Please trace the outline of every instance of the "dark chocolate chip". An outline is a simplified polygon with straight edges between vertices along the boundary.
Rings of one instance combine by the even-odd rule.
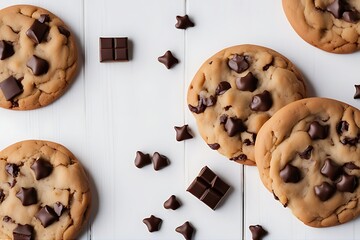
[[[246,127],[241,119],[238,119],[234,117],[230,117],[229,119],[228,117],[224,127],[229,137],[232,137],[241,132],[242,132],[246,131]]]
[[[333,181],[334,181],[338,178],[342,171],[341,166],[337,165],[335,162],[328,158],[325,161],[325,162],[321,169],[321,174],[329,178]]]
[[[143,223],[145,223],[147,227],[149,232],[152,232],[160,230],[161,225],[162,221],[162,219],[158,218],[153,215],[152,215],[148,218],[143,219]]]
[[[350,23],[356,23],[359,19],[359,13],[355,11],[345,11],[344,13],[343,11],[342,18],[343,20]]]
[[[335,187],[327,182],[324,182],[320,185],[318,185],[314,187],[315,194],[316,194],[318,198],[322,201],[326,201],[332,197],[335,193],[336,191]]]
[[[272,191],[274,199],[276,200],[280,200],[279,199],[274,192],[275,191]]]
[[[62,203],[58,202],[57,201],[54,205],[53,210],[54,208],[54,211],[57,215],[59,217],[65,212],[66,208]]]
[[[48,161],[40,157],[31,165],[31,169],[34,171],[36,180],[39,180],[45,178],[51,174],[53,169],[53,168],[52,164]]]
[[[193,235],[195,231],[195,230],[191,224],[187,221],[183,224],[184,225],[178,226],[175,230],[175,231],[183,235],[186,240],[191,240]]]
[[[15,178],[17,177],[20,170],[19,166],[15,164],[11,163],[7,163],[5,166],[5,169],[8,174]]]
[[[11,189],[12,188],[16,185],[17,182],[16,179],[11,179],[9,183],[8,183]]]
[[[228,118],[228,115],[224,114],[219,117],[220,124],[225,124]]]
[[[41,43],[48,32],[49,31],[49,27],[48,25],[37,20],[34,20],[34,22],[30,28],[26,31],[26,34],[34,43],[39,44]]]
[[[153,166],[155,170],[156,171],[157,171],[169,165],[170,164],[169,160],[166,156],[162,155],[157,152],[155,152],[152,157],[153,165]]]
[[[204,105],[207,107],[211,107],[211,106],[215,105],[216,101],[216,97],[215,96],[211,96],[208,98],[203,98],[203,100],[202,100]]]
[[[47,73],[49,68],[49,65],[47,61],[41,58],[34,55],[29,59],[29,60],[27,63],[27,67],[29,67],[32,71],[35,76],[39,76]]]
[[[305,159],[310,159],[312,150],[313,150],[313,146],[309,145],[303,152],[299,153],[300,158]]]
[[[301,179],[301,174],[300,169],[290,164],[287,164],[280,172],[280,176],[285,183],[296,183],[300,181]]]
[[[337,190],[341,191],[342,192],[349,192],[353,193],[357,187],[358,185],[358,180],[356,176],[350,175],[343,173],[345,174],[341,175],[336,185]]]
[[[16,195],[17,198],[21,200],[23,206],[27,206],[32,205],[37,203],[37,194],[36,189],[32,187],[30,188],[24,188],[22,187],[18,193]]]
[[[264,236],[265,236],[269,233],[260,225],[253,225],[249,226],[249,228],[250,232],[251,230],[252,235],[252,239],[255,240],[262,240]]]
[[[231,86],[229,82],[223,81],[221,82],[220,82],[215,91],[216,96],[217,95],[221,95],[225,93],[225,92],[231,88]]]
[[[249,68],[249,64],[244,56],[240,56],[236,54],[230,59],[229,58],[228,65],[230,68],[238,73],[242,73],[243,72]]]
[[[3,217],[3,221],[6,222],[10,222],[14,223],[14,222],[11,217],[10,217],[6,215],[6,216]]]
[[[175,58],[171,52],[171,51],[167,50],[165,54],[159,57],[158,56],[158,60],[161,64],[162,62],[166,67],[168,69],[172,68],[173,66],[179,62],[177,58]]]
[[[250,105],[250,109],[254,111],[265,111],[269,110],[272,106],[273,103],[271,95],[266,89],[263,93],[259,94],[253,96],[252,101]]]
[[[196,25],[189,19],[188,15],[183,15],[185,16],[176,16],[177,23],[175,25],[176,28],[181,29],[187,29],[189,27],[193,27]]]
[[[33,236],[34,231],[33,227],[30,225],[26,224],[24,225],[18,224],[16,228],[13,231],[13,240],[33,240],[34,238],[34,234]]]
[[[338,134],[342,134],[344,132],[348,131],[349,125],[346,121],[340,121],[337,125],[336,127],[337,131]]]
[[[40,209],[35,216],[41,223],[43,226],[45,228],[55,222],[59,220],[59,217],[55,211],[50,207],[46,205],[46,206]]]
[[[235,161],[244,161],[248,159],[246,154],[241,154],[238,156],[230,158],[230,160]]]
[[[41,14],[38,20],[40,23],[45,23],[50,21],[50,16],[47,14]]]
[[[355,99],[359,99],[360,97],[360,85],[354,85],[355,87],[356,93],[355,91],[354,98]]]
[[[326,7],[326,10],[331,13],[334,17],[340,19],[344,11],[344,4],[343,0],[334,0],[331,4]]]
[[[60,33],[68,38],[70,35],[70,31],[64,27],[62,26],[58,26],[58,29]]]
[[[136,157],[134,162],[136,167],[141,168],[147,165],[151,164],[151,158],[149,154],[144,154],[143,152],[139,151],[136,152]]]
[[[179,208],[181,206],[179,201],[178,200],[175,195],[171,195],[169,198],[169,199],[166,200],[163,205],[165,209],[170,209],[175,210]]]
[[[0,43],[0,60],[3,60],[10,57],[14,54],[14,51],[12,43],[7,41],[1,40]]]
[[[176,132],[176,139],[177,141],[181,141],[193,138],[194,137],[190,134],[189,129],[187,124],[180,127],[178,126],[176,126],[174,128]]]
[[[0,189],[0,203],[2,203],[4,201],[5,197],[5,195],[2,189]]]
[[[360,169],[360,167],[359,167],[352,162],[347,162],[349,163],[345,163],[343,166],[343,167],[348,169],[351,170]]]
[[[310,125],[308,131],[309,136],[314,140],[321,139],[325,139],[328,135],[328,125],[322,125],[318,122],[317,121],[313,121]]]
[[[238,78],[236,78],[236,85],[238,89],[244,91],[248,91],[252,92],[257,89],[258,79],[255,77],[253,75],[250,71],[246,76]]]
[[[21,84],[12,76],[11,76],[4,80],[5,81],[0,82],[0,88],[2,91],[4,96],[7,101],[11,100],[16,96],[23,92],[23,88]]]
[[[225,105],[224,110],[227,111],[233,106],[229,105],[227,106],[226,107]]]
[[[345,145],[349,145],[353,146],[357,145],[358,141],[359,143],[359,139],[358,137],[352,138],[346,137],[342,139],[341,140],[340,142]]]
[[[195,112],[193,113],[199,114],[205,111],[206,107],[210,107],[214,105],[216,105],[215,104],[217,100],[215,96],[211,96],[207,98],[203,97],[199,97],[198,105],[196,107],[189,104],[188,106],[190,111]]]
[[[218,150],[220,148],[220,144],[216,143],[212,143],[214,144],[208,144],[209,147],[213,150]]]

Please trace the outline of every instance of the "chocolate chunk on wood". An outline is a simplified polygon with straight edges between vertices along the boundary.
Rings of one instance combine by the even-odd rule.
[[[174,210],[178,209],[181,205],[176,196],[175,195],[171,195],[169,198],[169,199],[166,200],[163,205],[165,209],[170,209]]]
[[[188,125],[186,124],[187,125],[179,126],[175,126],[174,128],[176,132],[176,139],[177,141],[181,141],[193,138],[194,137],[190,134]]]
[[[191,240],[194,234],[195,230],[193,226],[191,225],[189,221],[186,221],[185,223],[180,226],[179,226],[174,230],[177,232],[183,235],[186,240]]]
[[[195,25],[190,19],[187,14],[183,16],[176,16],[177,23],[175,25],[176,28],[181,29],[187,29],[189,27],[194,27]]]
[[[172,52],[168,50],[165,54],[159,57],[158,56],[158,60],[161,64],[162,62],[166,67],[168,69],[172,68],[175,65],[179,62],[178,59],[173,56]]]
[[[162,221],[162,219],[157,217],[153,215],[152,215],[148,218],[143,219],[143,222],[147,227],[150,233],[151,232],[152,232],[160,230],[161,225]]]
[[[147,165],[151,164],[151,158],[149,154],[144,154],[143,152],[139,151],[137,151],[136,153],[135,162],[134,160],[135,165],[137,168],[141,168]]]
[[[164,168],[170,164],[170,163],[169,159],[165,156],[157,152],[155,152],[152,157],[153,165],[155,171],[157,171]]]
[[[264,236],[265,236],[269,233],[260,225],[253,225],[249,226],[249,228],[250,232],[251,230],[252,235],[252,239],[255,240],[262,240]]]

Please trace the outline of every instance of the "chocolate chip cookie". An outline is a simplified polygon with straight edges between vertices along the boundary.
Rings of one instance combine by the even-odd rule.
[[[45,239],[49,240],[62,239],[74,239],[89,218],[91,197],[88,180],[83,168],[79,162],[71,152],[64,147],[58,144],[45,141],[30,140],[19,142],[12,145],[0,152],[0,239]]]
[[[78,61],[75,40],[68,27],[58,17],[46,10],[35,6],[25,5],[16,5],[0,10],[0,107],[18,110],[26,110],[33,109],[48,105],[63,94],[73,79],[76,72]]]
[[[284,11],[290,23],[299,36],[312,45],[326,51],[336,53],[350,53],[360,49],[360,2],[355,0],[282,0]]]
[[[255,157],[260,176],[264,184],[284,206],[289,207],[296,216],[307,225],[315,227],[325,227],[344,223],[360,215],[360,205],[358,201],[360,194],[359,182],[360,172],[360,110],[335,100],[322,98],[308,98],[289,104],[280,110],[260,129],[255,146]]]
[[[216,150],[228,158],[243,164],[254,165],[254,145],[257,134],[262,125],[279,109],[290,102],[303,98],[306,93],[304,82],[300,73],[290,61],[275,51],[264,47],[252,45],[239,45],[222,50],[207,60],[200,68],[189,86],[187,99],[189,108],[196,119],[199,131],[202,137],[211,149]]]

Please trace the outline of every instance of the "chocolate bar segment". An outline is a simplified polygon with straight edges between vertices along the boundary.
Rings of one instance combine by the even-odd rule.
[[[17,79],[12,76],[11,76],[4,80],[5,81],[0,82],[0,89],[1,89],[6,100],[8,101],[12,99],[16,96],[23,92],[23,88],[21,84],[17,81]]]
[[[128,61],[128,41],[127,37],[123,37],[121,38],[100,38],[100,62],[115,61]]]
[[[36,44],[40,44],[42,42],[49,30],[49,26],[48,25],[37,20],[35,20],[31,27],[26,31],[26,35]]]
[[[209,168],[206,166],[202,168],[199,174],[194,181],[190,185],[187,190],[189,192],[199,199],[211,208],[215,210],[226,194],[231,187],[226,183],[219,177]]]

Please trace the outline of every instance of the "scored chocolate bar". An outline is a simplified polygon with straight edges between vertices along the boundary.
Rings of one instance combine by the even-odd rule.
[[[115,61],[128,61],[128,38],[126,37],[121,37],[119,38],[100,38],[100,62]]]

